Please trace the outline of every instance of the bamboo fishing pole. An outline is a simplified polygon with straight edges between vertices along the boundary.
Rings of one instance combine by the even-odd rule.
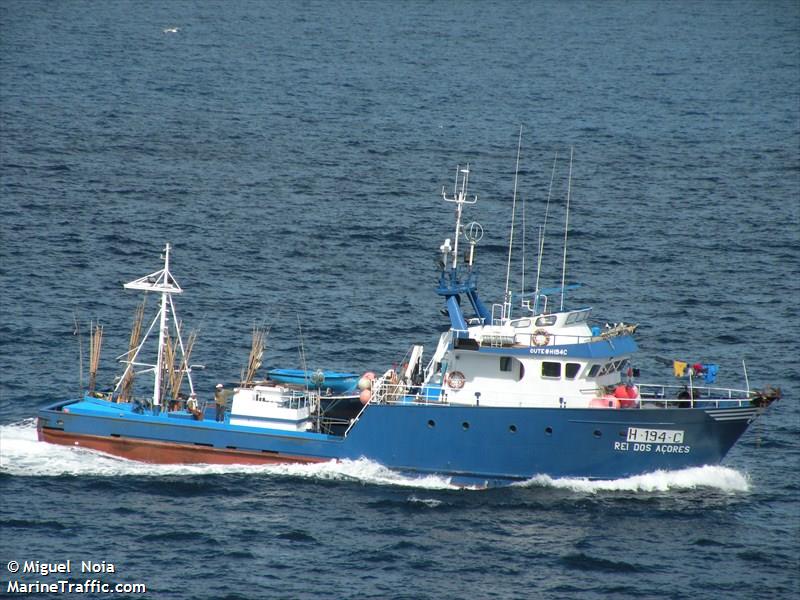
[[[174,359],[176,348],[174,345],[171,349],[171,353],[169,357],[170,363],[172,365],[171,370],[172,375],[170,380],[171,386],[171,395],[174,400],[178,400],[184,376],[189,370],[189,361],[193,347],[197,337],[197,331],[193,329],[188,338],[184,354],[178,369],[174,369]]]
[[[257,371],[261,367],[264,349],[265,332],[264,327],[253,326],[251,345],[246,368],[242,373],[242,384],[247,384],[252,383]]]
[[[77,312],[73,313],[74,326],[73,335],[77,335],[78,339],[79,349],[79,392],[82,396],[83,392],[83,366],[83,353],[82,340],[81,336],[80,327],[77,316]]]
[[[102,344],[103,332],[103,326],[98,323],[96,324],[90,322],[90,344],[88,393],[93,394],[95,390],[97,373],[98,371]]]
[[[160,379],[162,383],[160,393],[160,398],[166,398],[168,390],[171,393],[175,386],[176,374],[174,361],[175,357],[175,348],[168,330],[164,338],[164,356],[162,368],[164,372],[164,376]]]
[[[127,353],[128,360],[132,360],[136,349],[139,346],[146,302],[146,297],[137,307],[135,311],[129,344],[129,349]],[[128,368],[126,369],[118,398],[118,402],[128,402],[132,396],[135,372],[134,374],[133,364],[129,364]]]

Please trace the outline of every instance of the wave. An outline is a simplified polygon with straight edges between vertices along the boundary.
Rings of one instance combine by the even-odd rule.
[[[631,492],[664,492],[674,490],[704,488],[714,488],[726,492],[750,492],[750,482],[747,476],[734,469],[721,466],[701,466],[672,471],[659,471],[613,480],[591,480],[584,478],[562,478],[554,479],[544,474],[514,485],[524,487],[545,487],[563,489],[584,493],[612,492],[616,491]]]
[[[251,465],[171,464],[153,464],[127,460],[90,449],[49,444],[37,440],[35,418],[0,426],[0,473],[16,476],[51,477],[68,476],[105,477],[135,476],[142,477],[222,475],[227,474],[247,474],[255,476],[284,476],[322,480],[361,482],[367,484],[388,485],[428,489],[457,489],[448,478],[439,476],[413,477],[402,475],[368,459],[332,461],[307,464]]]
[[[50,477],[69,476],[112,477],[129,476],[146,477],[245,474],[256,476],[291,477],[331,481],[346,481],[377,485],[397,486],[431,490],[464,489],[453,484],[449,478],[436,475],[417,477],[403,475],[369,459],[330,461],[321,463],[265,465],[157,464],[142,463],[113,456],[89,449],[48,444],[37,440],[35,418],[0,426],[0,473],[16,476]],[[661,471],[614,480],[591,480],[583,478],[553,478],[544,474],[513,485],[517,487],[562,489],[591,494],[612,491],[643,492],[657,492],[704,487],[713,488],[728,492],[746,492],[751,489],[748,477],[733,469],[720,466],[705,466],[674,471]],[[434,507],[439,505],[439,501],[420,500],[414,497],[410,500]]]

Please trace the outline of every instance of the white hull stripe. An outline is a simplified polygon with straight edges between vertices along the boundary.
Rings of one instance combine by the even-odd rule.
[[[750,420],[757,416],[759,409],[757,408],[744,408],[740,409],[708,410],[705,412],[714,419],[719,421],[736,420]]]

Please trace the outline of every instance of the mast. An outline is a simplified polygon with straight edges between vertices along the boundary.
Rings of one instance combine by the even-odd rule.
[[[475,204],[478,198],[476,194],[471,201],[467,199],[468,180],[470,171],[468,162],[466,168],[461,168],[457,165],[456,181],[454,188],[454,193],[452,197],[448,197],[443,186],[442,192],[443,200],[456,203],[456,223],[454,237],[454,243],[452,251],[452,263],[451,267],[454,271],[458,265],[458,243],[461,231],[461,223],[463,204]],[[449,239],[442,245],[442,253],[449,252]],[[458,189],[458,174],[462,174],[460,192]],[[448,259],[445,255],[445,265]]]
[[[165,347],[169,333],[169,325],[168,314],[170,307],[179,346],[183,355],[182,366],[188,377],[190,389],[194,390],[191,378],[191,367],[187,364],[187,359],[176,314],[172,300],[172,294],[179,294],[183,291],[169,270],[169,254],[172,246],[167,242],[163,256],[165,267],[161,270],[128,283],[124,284],[124,288],[158,293],[162,295],[159,310],[145,335],[131,356],[130,351],[123,356],[128,357],[126,361],[128,365],[125,372],[117,385],[117,390],[133,370],[135,365],[148,367],[144,371],[152,371],[154,375],[154,380],[152,400],[154,413],[159,413],[161,409],[161,391],[162,379],[164,371]],[[158,322],[159,334],[156,364],[137,363],[136,360],[156,322]]]
[[[458,260],[458,243],[463,228],[461,223],[464,204],[475,204],[479,198],[475,194],[470,200],[467,194],[469,174],[469,163],[466,168],[457,167],[453,197],[448,197],[443,186],[442,196],[445,201],[456,204],[455,242],[453,246],[449,237],[440,247],[442,261],[437,294],[444,296],[451,323],[451,328],[461,335],[465,333],[468,327],[460,306],[460,295],[465,294],[476,312],[484,320],[491,320],[491,314],[479,300],[476,293],[476,274],[473,269],[474,244],[482,235],[482,229],[478,223],[469,224],[465,237],[470,244],[470,252],[467,269],[459,269]],[[459,173],[462,177],[459,191]]]
[[[153,406],[156,407],[160,406],[161,386],[161,380],[163,372],[165,337],[166,337],[167,323],[166,319],[167,313],[167,299],[168,293],[165,291],[161,291],[161,302],[159,314],[160,323],[159,326],[159,335],[157,361],[155,368],[154,378],[153,399]],[[165,261],[164,271],[165,277],[169,275],[169,255],[170,245],[168,242],[165,247],[164,259]]]

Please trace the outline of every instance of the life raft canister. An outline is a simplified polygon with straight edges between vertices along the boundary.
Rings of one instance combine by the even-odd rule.
[[[607,408],[618,409],[622,407],[620,399],[613,396],[614,395],[606,394],[607,395],[591,399],[589,407],[592,408]]]
[[[544,346],[549,344],[550,340],[550,335],[546,330],[542,329],[538,329],[533,332],[531,339],[533,345],[538,346]]]
[[[452,371],[447,377],[447,384],[451,389],[458,390],[464,387],[465,381],[465,377],[463,373],[459,371]]]

